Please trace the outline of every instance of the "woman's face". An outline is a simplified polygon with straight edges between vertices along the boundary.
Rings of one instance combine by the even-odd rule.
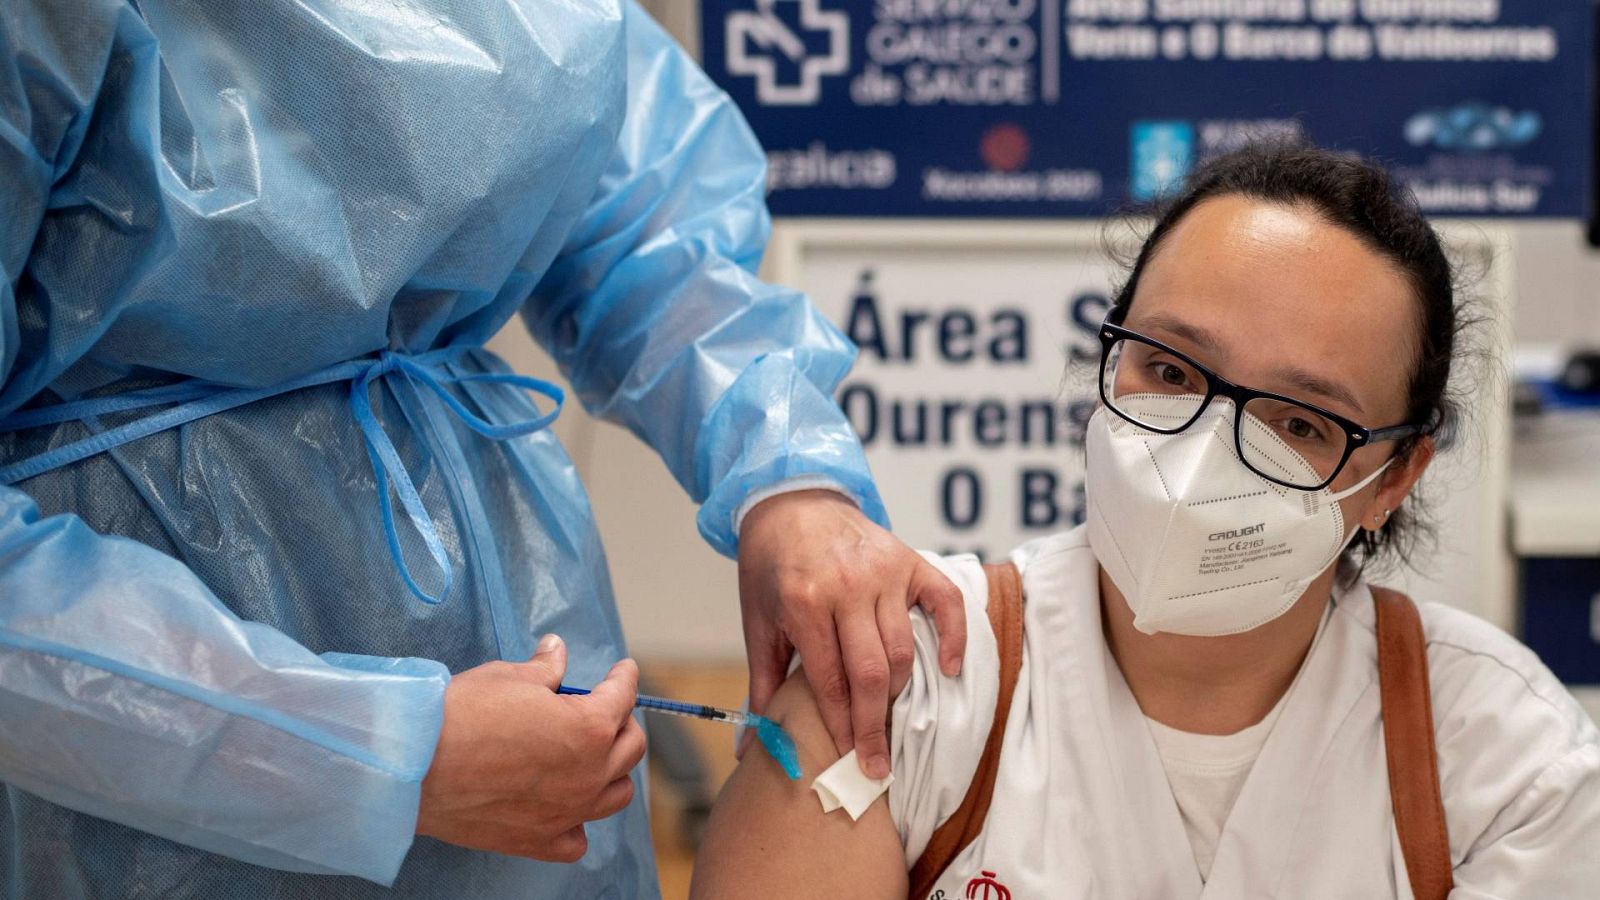
[[[1311,208],[1280,205],[1238,196],[1222,196],[1201,202],[1182,218],[1144,268],[1124,326],[1175,347],[1234,383],[1299,399],[1344,416],[1372,429],[1405,422],[1408,384],[1416,363],[1418,311],[1415,293],[1400,270],[1348,232],[1323,220]],[[1347,520],[1371,525],[1372,511],[1396,506],[1420,470],[1390,473],[1341,503]],[[1382,443],[1358,449],[1329,488],[1336,491],[1359,481],[1391,457],[1395,444]]]

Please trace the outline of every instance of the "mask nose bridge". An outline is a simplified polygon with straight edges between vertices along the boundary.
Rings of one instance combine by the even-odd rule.
[[[1240,426],[1239,417],[1242,413],[1240,408],[1233,398],[1220,393],[1212,399],[1195,423],[1190,426],[1191,431],[1205,423],[1203,430],[1217,438],[1237,462],[1242,466],[1235,437]]]
[[[1225,499],[1240,499],[1271,493],[1286,495],[1289,490],[1262,477],[1248,466],[1241,457],[1236,439],[1240,409],[1231,397],[1219,393],[1184,434],[1205,441],[1200,451],[1189,454],[1181,473],[1186,481],[1198,476],[1219,474],[1213,453],[1225,453],[1230,465],[1238,468],[1228,470],[1234,477],[1208,478],[1193,485],[1197,489],[1182,503],[1186,506],[1204,506]],[[1218,401],[1224,401],[1231,412],[1215,406]],[[1166,465],[1173,468],[1172,461],[1167,460]]]
[[[1186,446],[1186,451],[1171,446],[1165,454],[1157,451],[1164,476],[1172,478],[1174,493],[1192,493],[1193,499],[1187,502],[1205,501],[1215,496],[1236,492],[1237,485],[1217,484],[1206,475],[1216,473],[1219,461],[1214,454],[1225,454],[1228,464],[1239,467],[1239,472],[1253,475],[1239,456],[1234,437],[1235,422],[1226,409],[1215,407],[1215,401],[1221,397],[1214,400],[1187,429],[1173,436],[1178,444]],[[1178,491],[1178,485],[1189,485],[1189,491]],[[1227,400],[1227,406],[1233,408],[1232,400]]]

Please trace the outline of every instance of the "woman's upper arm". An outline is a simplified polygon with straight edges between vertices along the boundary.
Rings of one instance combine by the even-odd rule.
[[[964,592],[968,639],[962,674],[945,677],[939,669],[938,635],[931,619],[919,608],[910,614],[917,657],[910,680],[894,703],[890,748],[895,780],[888,794],[875,800],[857,822],[841,811],[825,814],[810,784],[839,757],[802,671],[793,672],[769,706],[769,714],[783,724],[797,744],[805,776],[794,782],[759,748],[747,753],[720,795],[697,860],[692,895],[696,898],[810,898],[832,896],[903,900],[908,891],[908,860],[920,856],[934,830],[955,810],[968,789],[995,715],[999,664],[996,642],[987,618],[987,582],[979,562],[973,557],[941,558],[927,556]]]
[[[805,776],[792,782],[769,756],[757,748],[747,752],[720,794],[697,857],[691,895],[696,900],[759,896],[776,900],[830,896],[904,899],[908,889],[904,850],[884,797],[879,797],[856,822],[841,810],[825,814],[810,783],[838,757],[803,673],[797,670],[777,693],[768,714],[783,725],[796,742]]]

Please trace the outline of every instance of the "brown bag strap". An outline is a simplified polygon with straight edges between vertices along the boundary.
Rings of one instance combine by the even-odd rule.
[[[1393,814],[1410,883],[1415,900],[1446,900],[1454,881],[1438,771],[1425,640],[1419,611],[1406,595],[1384,588],[1372,588],[1375,603],[1382,718]]]
[[[999,767],[1003,739],[1022,661],[1023,631],[1023,595],[1020,573],[1013,563],[984,565],[989,588],[987,613],[996,638],[999,660],[999,688],[995,713],[983,752],[966,794],[955,812],[936,831],[909,874],[911,900],[923,900],[946,869],[981,831],[987,816]]]

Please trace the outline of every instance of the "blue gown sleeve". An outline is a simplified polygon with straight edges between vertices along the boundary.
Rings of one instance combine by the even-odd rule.
[[[523,311],[535,338],[550,351],[589,411],[630,428],[660,454],[677,480],[701,507],[697,525],[708,542],[725,556],[736,554],[735,514],[748,494],[783,480],[808,476],[829,479],[849,493],[874,521],[888,522],[856,436],[830,394],[854,360],[855,348],[801,293],[760,282],[754,275],[771,230],[764,199],[765,157],[736,107],[636,3],[626,3],[627,110],[599,188]]]
[[[421,782],[436,746],[448,673],[437,662],[312,653],[277,630],[236,618],[185,565],[140,543],[96,534],[74,515],[43,516],[24,490],[0,485],[0,780],[61,805],[250,863],[303,872],[340,873],[391,883],[413,839]],[[155,84],[158,64],[154,45],[129,6],[109,1],[74,3],[70,14],[47,14],[48,5],[22,3],[0,15],[0,388],[19,366],[19,288],[56,179],[70,168],[97,96],[114,79],[120,90]]]

